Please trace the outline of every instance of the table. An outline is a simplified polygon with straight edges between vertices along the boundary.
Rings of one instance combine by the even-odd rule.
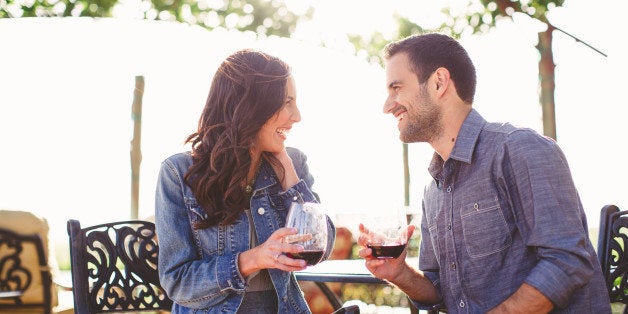
[[[327,286],[326,282],[354,283],[375,284],[390,284],[386,281],[375,277],[367,270],[364,259],[355,259],[351,260],[328,260],[314,266],[310,266],[304,270],[295,272],[297,280],[314,282],[321,290],[325,295],[332,305],[334,309],[338,309],[342,307],[342,300]],[[407,258],[411,265],[418,265],[418,258]]]

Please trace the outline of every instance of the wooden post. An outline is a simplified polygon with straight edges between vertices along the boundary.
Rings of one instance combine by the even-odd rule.
[[[139,213],[139,189],[140,167],[142,157],[141,150],[141,127],[142,105],[142,100],[144,89],[144,76],[135,76],[135,83],[134,96],[132,106],[133,134],[131,142],[130,158],[131,164],[131,219],[138,219]]]
[[[555,100],[554,96],[555,90],[555,67],[552,50],[552,35],[554,28],[550,24],[545,32],[538,32],[538,43],[536,47],[540,55],[539,68],[540,101],[542,108],[543,130],[543,134],[556,140],[557,140],[557,137],[555,111]]]

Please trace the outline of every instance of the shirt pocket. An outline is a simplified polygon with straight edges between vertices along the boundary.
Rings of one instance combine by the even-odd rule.
[[[207,256],[207,255],[220,254],[224,251],[224,244],[226,240],[226,227],[222,226],[213,226],[205,229],[193,229],[194,239],[197,251],[202,255]],[[190,211],[190,221],[192,226],[206,217],[206,213],[199,207],[195,204],[192,204]]]
[[[475,258],[483,257],[489,255],[502,251],[510,247],[512,240],[510,232],[499,203],[497,199],[493,198],[474,202],[464,205],[461,212],[461,219],[464,239],[467,251],[470,257]]]

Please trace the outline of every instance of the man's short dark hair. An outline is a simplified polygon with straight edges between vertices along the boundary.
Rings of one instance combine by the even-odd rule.
[[[425,83],[431,74],[441,66],[449,70],[451,78],[454,83],[459,97],[465,102],[470,104],[473,102],[476,86],[476,73],[475,68],[469,56],[464,48],[453,38],[442,34],[434,33],[413,35],[387,45],[384,50],[384,57],[388,59],[397,54],[402,53],[407,53],[409,59],[413,70],[417,76],[420,84]]]

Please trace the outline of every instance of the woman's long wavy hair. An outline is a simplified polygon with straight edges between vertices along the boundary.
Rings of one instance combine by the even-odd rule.
[[[290,67],[280,59],[262,52],[245,49],[236,52],[225,59],[216,72],[212,82],[206,103],[198,123],[198,130],[187,138],[186,143],[190,143],[193,162],[184,177],[185,182],[191,187],[198,204],[208,214],[208,218],[195,224],[194,228],[200,229],[212,226],[232,224],[249,204],[249,199],[241,186],[246,179],[251,163],[250,149],[254,144],[257,134],[261,127],[281,109],[285,101],[286,85],[290,72]],[[277,159],[270,154],[263,153],[262,158],[282,169]]]

